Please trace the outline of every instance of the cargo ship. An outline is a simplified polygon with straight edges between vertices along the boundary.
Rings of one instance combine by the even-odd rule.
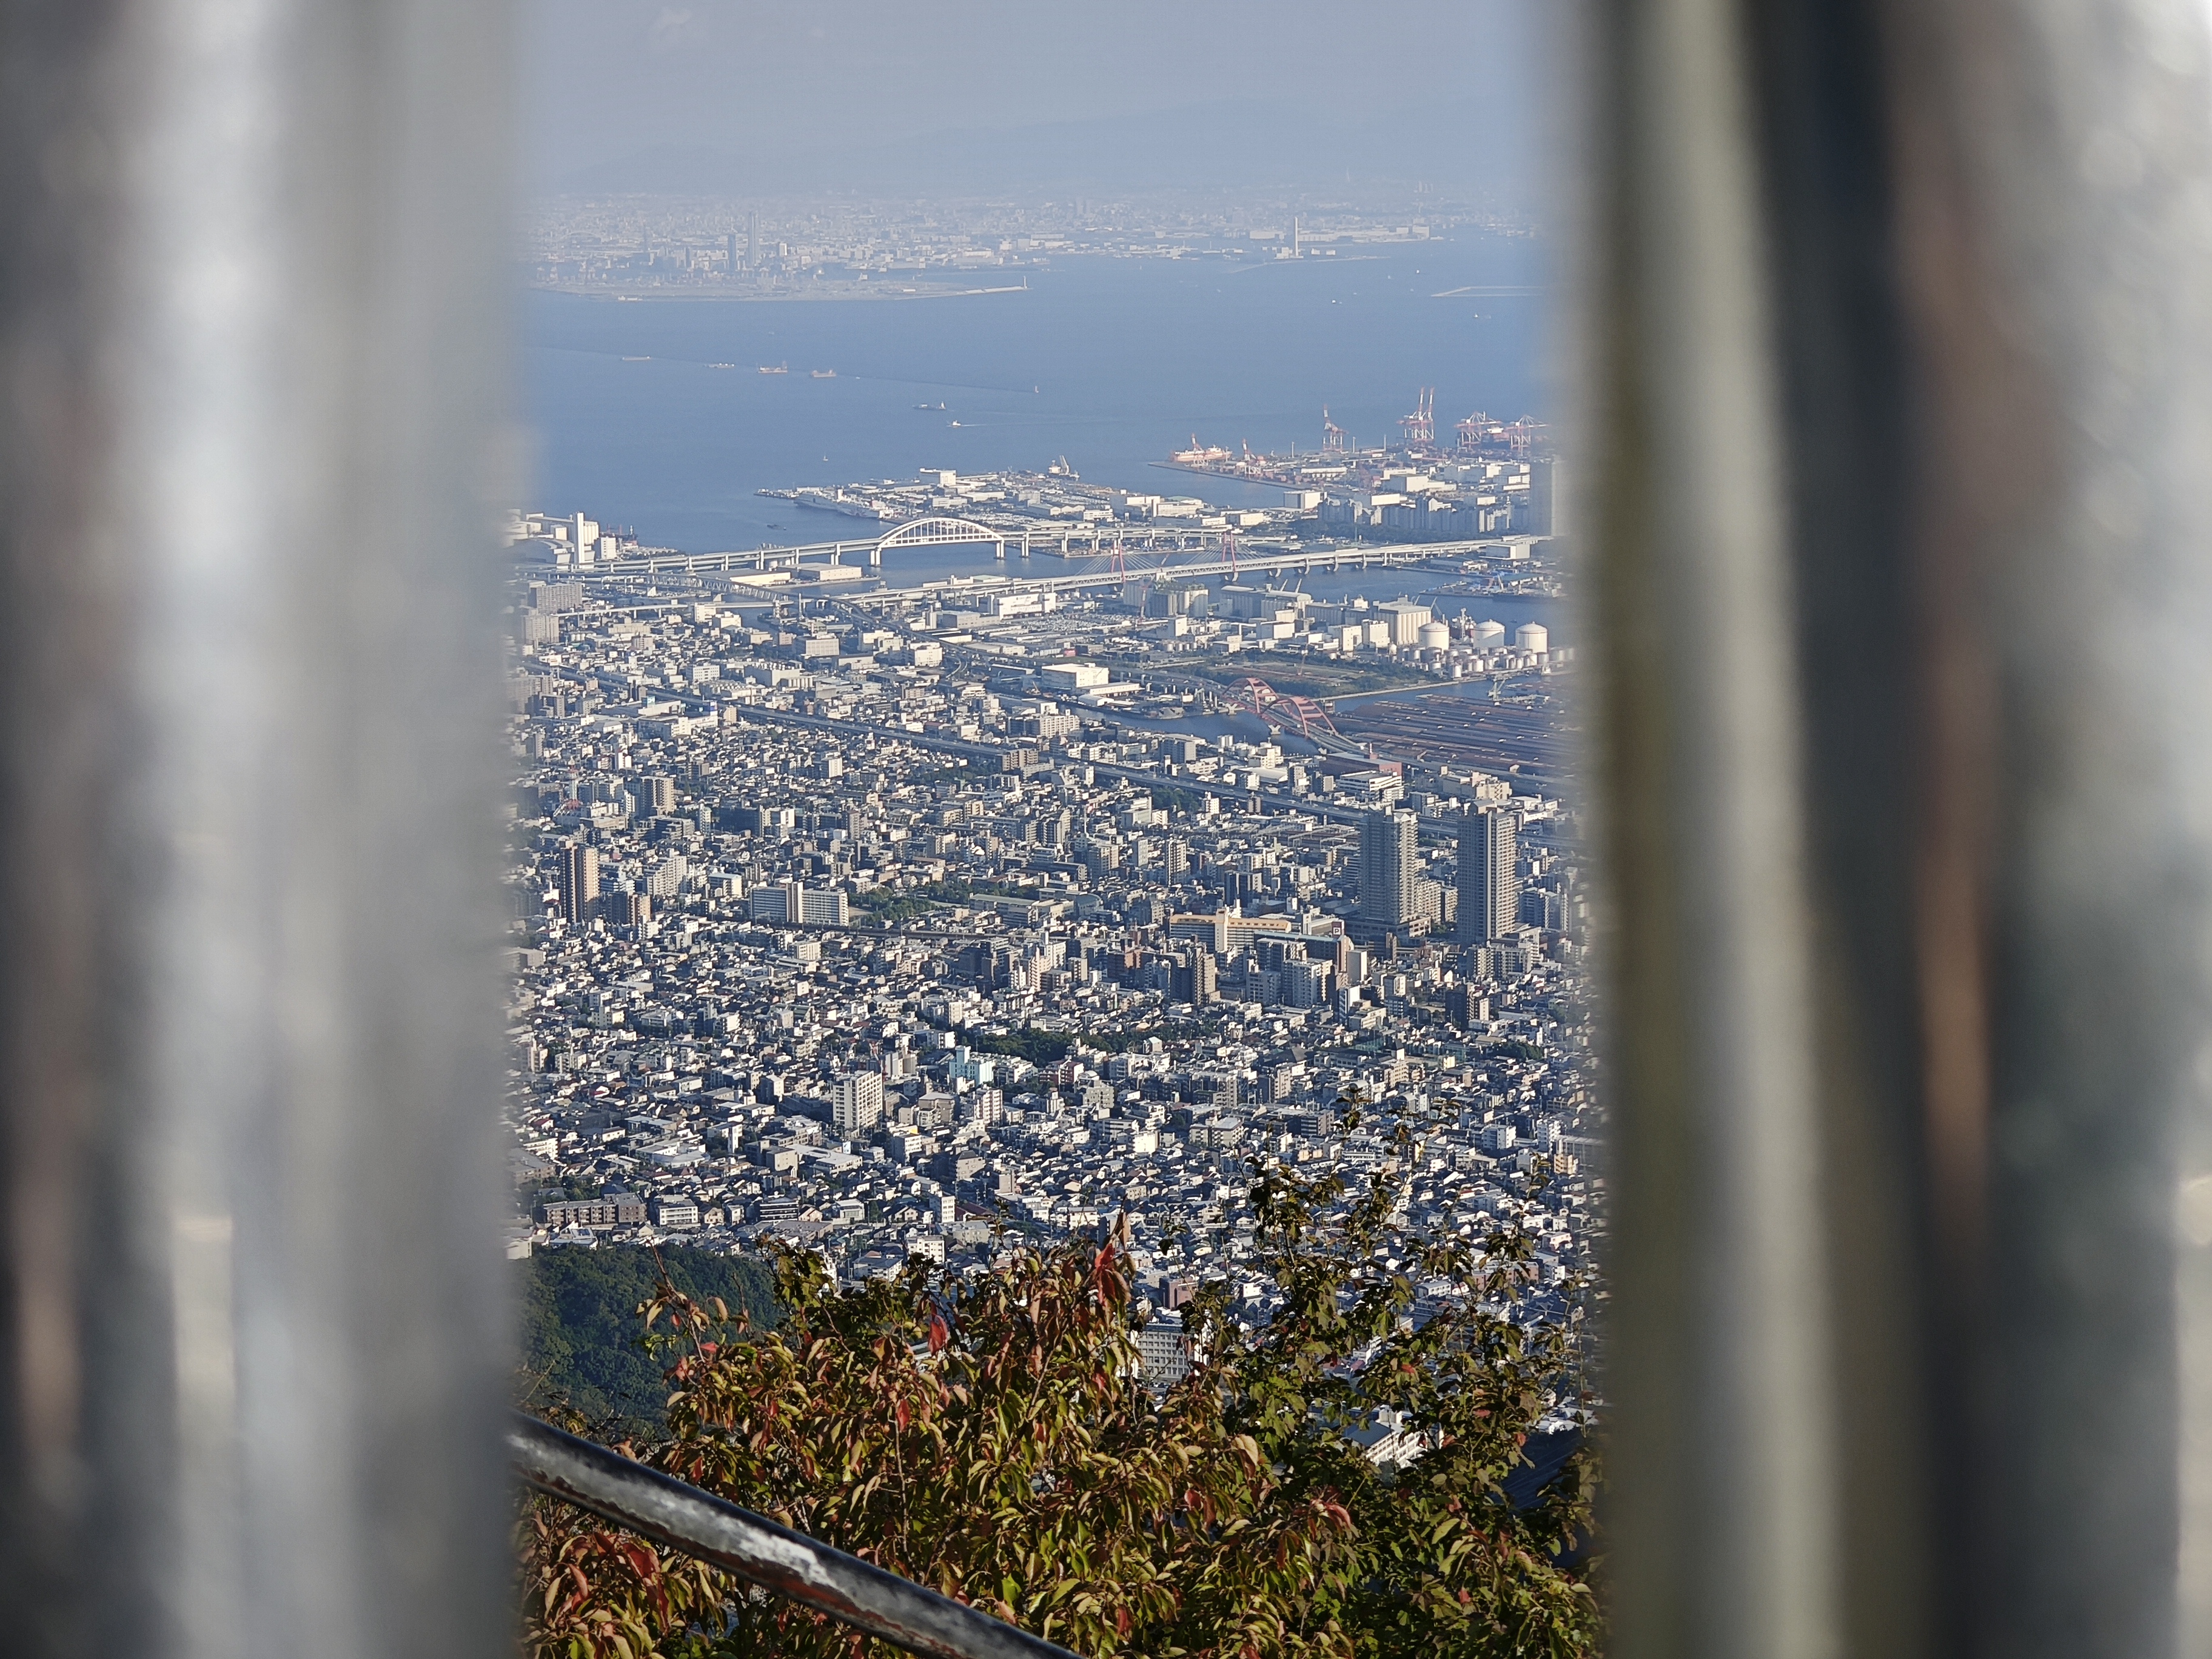
[[[1187,467],[1211,467],[1234,460],[1233,453],[1223,447],[1201,445],[1194,434],[1188,449],[1173,453],[1169,459],[1173,465]]]
[[[785,374],[788,373],[787,364],[780,364],[774,366],[760,366],[757,372],[763,374]]]

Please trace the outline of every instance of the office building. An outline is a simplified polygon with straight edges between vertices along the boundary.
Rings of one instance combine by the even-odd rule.
[[[639,927],[652,920],[651,897],[647,894],[628,890],[618,890],[604,895],[599,902],[601,917],[613,927]]]
[[[1193,1347],[1189,1335],[1180,1318],[1159,1315],[1138,1331],[1137,1344],[1145,1381],[1152,1389],[1163,1392],[1185,1379],[1193,1367]]]
[[[841,890],[802,889],[799,892],[798,912],[794,919],[807,925],[844,927],[850,925],[849,904],[846,893]]]
[[[1518,815],[1495,806],[1468,814],[1461,830],[1458,851],[1456,939],[1462,943],[1478,944],[1502,936],[1519,924],[1520,885],[1516,872]]]
[[[825,890],[808,887],[795,880],[786,880],[757,887],[746,896],[748,912],[752,920],[799,925],[845,927],[850,925],[849,897],[842,889]]]
[[[1304,959],[1291,959],[1281,970],[1284,1000],[1292,1008],[1304,1009],[1324,1006],[1328,1000],[1331,969],[1329,963]]]
[[[791,922],[800,919],[797,914],[803,890],[798,883],[778,882],[760,885],[745,896],[749,916],[756,921]]]
[[[1202,1007],[1218,1000],[1217,961],[1211,951],[1194,943],[1181,961],[1171,967],[1170,993],[1172,1000]]]
[[[1361,919],[1370,923],[1388,927],[1401,927],[1415,917],[1417,902],[1417,820],[1413,814],[1383,809],[1369,813],[1362,823],[1359,866]]]
[[[596,1198],[551,1200],[539,1206],[538,1215],[548,1228],[556,1231],[571,1227],[610,1227],[641,1224],[646,1220],[647,1212],[645,1200],[623,1192],[610,1192]]]
[[[833,1125],[839,1134],[848,1138],[865,1134],[883,1121],[883,1080],[879,1073],[866,1072],[849,1074],[836,1080],[833,1102]]]
[[[698,1228],[701,1221],[700,1207],[694,1199],[678,1197],[657,1199],[650,1207],[655,1225],[669,1231],[686,1231]]]
[[[1519,895],[1518,919],[1524,927],[1533,927],[1549,933],[1563,932],[1565,927],[1566,908],[1565,896],[1561,893],[1524,885]]]
[[[1569,533],[1569,515],[1565,503],[1566,484],[1559,459],[1543,456],[1531,462],[1530,508],[1533,519],[1528,529],[1532,533],[1547,536],[1564,536]]]
[[[581,842],[565,849],[559,875],[559,899],[562,918],[571,926],[581,926],[591,919],[600,896],[598,849]]]

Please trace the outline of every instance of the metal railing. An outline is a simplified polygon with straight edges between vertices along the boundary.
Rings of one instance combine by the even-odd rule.
[[[505,1438],[513,1468],[531,1486],[908,1650],[940,1659],[1077,1659],[1068,1650],[609,1449],[527,1416],[514,1417]]]

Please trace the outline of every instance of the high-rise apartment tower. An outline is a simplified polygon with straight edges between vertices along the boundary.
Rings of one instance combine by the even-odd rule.
[[[600,893],[599,860],[596,848],[580,842],[569,846],[563,854],[559,878],[559,899],[563,919],[572,926],[582,926],[592,915]]]
[[[1416,915],[1417,819],[1412,813],[1382,809],[1370,813],[1362,823],[1360,847],[1360,915],[1365,921],[1393,927],[1402,926]]]
[[[878,1072],[860,1072],[839,1079],[836,1084],[833,1107],[834,1126],[839,1134],[848,1137],[863,1134],[882,1122],[884,1099],[883,1078]]]
[[[1458,848],[1456,939],[1462,943],[1479,943],[1498,937],[1518,921],[1519,881],[1516,871],[1518,815],[1504,808],[1491,807],[1469,813],[1462,823]]]

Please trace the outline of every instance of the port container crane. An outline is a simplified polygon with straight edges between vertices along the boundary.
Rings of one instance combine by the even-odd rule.
[[[1415,411],[1400,419],[1403,443],[1409,448],[1431,447],[1434,444],[1435,430],[1433,413],[1434,388],[1419,389]]]

